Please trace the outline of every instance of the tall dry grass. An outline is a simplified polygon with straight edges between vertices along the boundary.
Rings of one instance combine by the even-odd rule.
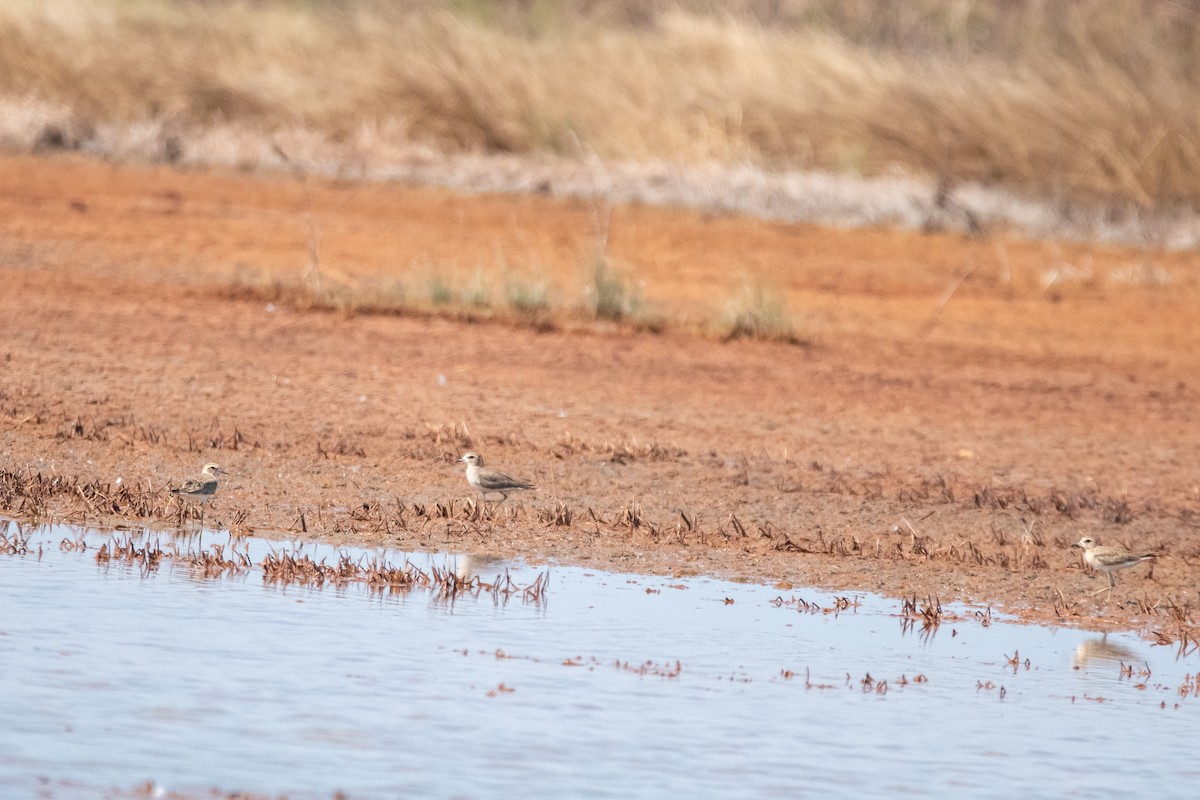
[[[977,181],[1052,201],[1065,211],[1085,205],[1155,211],[1192,207],[1200,196],[1200,0],[911,0],[739,0],[680,0],[667,9],[652,0],[468,0],[389,3],[382,0],[205,0],[11,0],[0,7],[0,99],[49,105],[66,121],[32,130],[38,115],[0,120],[0,147],[86,147],[100,126],[140,126],[162,138],[164,159],[198,146],[206,127],[234,122],[269,135],[298,130],[327,142],[354,142],[363,159],[379,148],[420,144],[441,152],[538,154],[623,160],[748,163],[768,169],[818,168],[869,176],[902,170],[948,184]]]

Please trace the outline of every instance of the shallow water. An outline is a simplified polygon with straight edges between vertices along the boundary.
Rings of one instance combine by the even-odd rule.
[[[845,595],[856,604],[837,613],[803,611],[793,598],[833,609],[833,594],[700,579],[680,580],[551,567],[543,602],[461,595],[452,603],[427,591],[377,593],[358,583],[343,588],[264,585],[260,569],[236,577],[204,578],[167,558],[156,571],[96,562],[96,548],[113,534],[49,526],[32,529],[28,554],[0,556],[0,796],[76,797],[116,788],[121,795],[149,781],[158,792],[242,791],[303,797],[458,796],[920,796],[1193,797],[1200,773],[1193,750],[1200,708],[1190,677],[1200,671],[1200,658],[1133,637],[1008,623],[961,608],[930,635],[902,623],[899,602],[859,593]],[[445,555],[407,554],[416,566],[467,570],[467,560],[486,578],[508,569],[517,584],[528,584],[547,568]],[[254,563],[288,543],[247,540]],[[227,541],[224,534],[179,539],[184,551]],[[305,544],[302,551],[333,561],[345,550]],[[60,551],[60,542],[84,538],[85,552]],[[135,541],[174,541],[166,534],[133,534]],[[387,560],[402,565],[406,554],[386,553]]]

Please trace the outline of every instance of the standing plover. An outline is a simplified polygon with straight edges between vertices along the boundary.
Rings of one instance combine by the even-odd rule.
[[[1106,546],[1100,546],[1097,541],[1090,537],[1084,537],[1078,542],[1070,546],[1074,549],[1082,549],[1086,563],[1092,568],[1105,573],[1109,581],[1108,592],[1112,590],[1116,584],[1114,572],[1129,568],[1143,561],[1155,558],[1157,554],[1151,553],[1136,553],[1118,547]]]
[[[215,463],[208,463],[203,466],[200,474],[187,480],[180,486],[170,490],[174,495],[207,502],[212,499],[218,489],[218,482],[215,474],[229,474]]]
[[[498,494],[502,496],[501,503],[505,500],[510,492],[517,490],[535,489],[532,484],[515,479],[507,475],[488,469],[484,469],[484,462],[481,456],[473,452],[467,452],[458,461],[466,463],[466,478],[469,485],[473,488],[484,498],[489,494]]]
[[[208,463],[203,466],[200,474],[188,479],[180,486],[170,490],[175,496],[189,500],[198,501],[200,508],[200,524],[203,529],[205,514],[205,507],[213,501],[218,487],[217,474],[229,474],[215,463]],[[187,506],[180,505],[180,521],[183,521]]]

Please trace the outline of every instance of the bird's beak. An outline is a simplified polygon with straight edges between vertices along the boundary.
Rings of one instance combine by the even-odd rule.
[[[1071,549],[1081,549],[1081,545],[1078,543],[1074,543],[1070,545]]]

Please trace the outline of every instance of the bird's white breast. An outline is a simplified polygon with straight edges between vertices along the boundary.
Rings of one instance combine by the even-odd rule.
[[[478,487],[480,483],[479,474],[479,467],[474,464],[468,464],[466,468],[466,478],[469,484],[473,487]]]

